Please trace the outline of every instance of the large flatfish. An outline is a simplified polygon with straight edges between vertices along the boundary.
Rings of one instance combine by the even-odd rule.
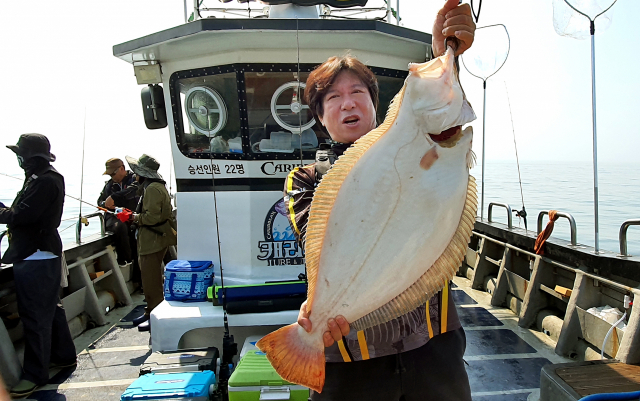
[[[458,82],[453,50],[449,47],[443,56],[422,64],[411,64],[404,86],[394,99],[383,124],[362,137],[340,157],[316,189],[311,207],[306,236],[306,257],[308,280],[308,309],[313,330],[310,334],[297,324],[286,326],[262,338],[257,345],[265,353],[275,369],[283,378],[321,392],[324,383],[325,361],[322,335],[329,319],[342,314],[350,323],[351,329],[362,330],[388,321],[411,311],[437,293],[453,276],[463,259],[475,220],[477,205],[475,181],[468,173],[473,160],[471,126],[464,130],[460,127],[476,118]]]

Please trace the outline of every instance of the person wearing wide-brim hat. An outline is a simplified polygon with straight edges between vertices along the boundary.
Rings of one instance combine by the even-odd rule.
[[[148,321],[152,310],[163,300],[163,280],[162,262],[169,246],[177,245],[176,234],[173,228],[173,222],[172,207],[169,195],[162,177],[158,172],[160,165],[154,157],[144,154],[138,159],[126,155],[126,159],[131,169],[136,175],[140,185],[138,190],[141,198],[132,221],[138,226],[138,255],[142,278],[142,282],[147,302],[144,315],[134,319],[134,323],[142,331],[150,329]]]
[[[9,235],[9,247],[2,257],[2,263],[13,264],[14,283],[19,314],[24,327],[25,350],[22,378],[11,390],[12,397],[26,397],[39,386],[48,383],[50,363],[61,367],[76,365],[76,352],[59,295],[62,270],[62,244],[57,229],[60,224],[65,193],[64,178],[49,164],[56,159],[50,150],[50,143],[46,136],[39,134],[22,134],[16,145],[6,146],[16,154],[20,166],[25,172],[25,184],[9,208],[0,202],[0,224],[6,224]]]

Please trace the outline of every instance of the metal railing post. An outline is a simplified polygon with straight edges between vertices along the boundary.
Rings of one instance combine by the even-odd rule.
[[[87,220],[94,217],[99,217],[100,220],[101,236],[104,237],[106,233],[105,230],[105,222],[103,213],[97,212],[92,214],[81,216],[76,224],[76,243],[79,244],[81,243],[81,228],[83,219]]]
[[[624,257],[633,256],[627,254],[627,230],[630,226],[635,225],[640,225],[640,219],[631,219],[633,220],[628,220],[623,223],[620,228],[619,235],[620,255]]]
[[[570,225],[570,229],[571,245],[573,246],[577,246],[577,226],[575,220],[571,214],[562,212],[557,212],[557,216],[565,218],[569,220]],[[541,211],[538,216],[537,223],[537,233],[539,234],[542,230],[542,222],[544,215],[548,215],[550,213],[547,211]]]
[[[502,203],[495,203],[493,202],[489,204],[488,209],[488,222],[492,222],[492,210],[493,206],[498,206],[503,207],[507,210],[508,216],[508,228],[511,229],[513,228],[512,219],[512,210],[510,206],[510,205]]]

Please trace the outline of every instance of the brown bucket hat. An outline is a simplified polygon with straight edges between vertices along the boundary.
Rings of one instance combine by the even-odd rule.
[[[117,158],[112,158],[108,160],[107,160],[105,164],[106,168],[105,172],[102,174],[111,176],[120,166],[124,166],[124,162],[121,159]]]

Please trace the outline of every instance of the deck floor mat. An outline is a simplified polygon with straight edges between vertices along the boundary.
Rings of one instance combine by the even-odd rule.
[[[479,303],[475,300],[465,292],[462,290],[452,290],[451,293],[453,300],[454,298],[455,305],[475,305]]]
[[[467,308],[457,308],[457,312],[461,323],[463,327],[493,326],[503,326],[502,322],[485,309],[481,307],[471,307]]]
[[[132,322],[132,320],[144,314],[144,310],[146,306],[147,305],[137,305],[135,308],[119,321],[122,322]]]
[[[526,392],[528,393],[504,394],[497,395],[477,396],[472,396],[472,401],[527,401],[528,396],[532,393]]]
[[[538,388],[540,385],[540,375],[542,367],[552,363],[545,358],[524,358],[520,359],[485,360],[469,361],[466,368],[469,379],[472,392],[499,391]]]
[[[510,329],[494,329],[490,330],[474,330],[466,331],[467,346],[465,356],[508,354],[537,353],[536,349],[531,346]]]

